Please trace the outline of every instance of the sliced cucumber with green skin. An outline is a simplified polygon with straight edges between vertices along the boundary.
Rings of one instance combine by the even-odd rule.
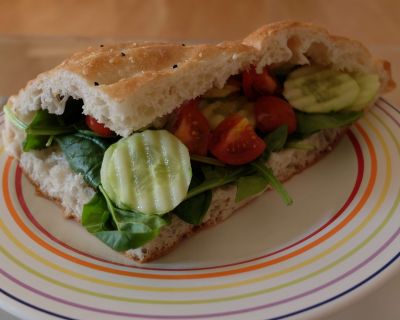
[[[117,207],[147,214],[163,214],[171,211],[186,197],[192,174],[189,153],[185,145],[172,134],[164,130],[147,130],[122,139],[112,145],[106,150],[101,167],[101,183],[107,194]]]
[[[297,69],[290,74],[284,84],[284,88],[283,95],[294,108],[304,112],[315,113],[323,113],[342,110],[353,105],[357,98],[360,92],[360,88],[356,81],[347,73],[317,66],[308,66]]]
[[[352,76],[360,87],[360,92],[355,101],[349,109],[349,110],[354,111],[359,111],[366,107],[370,103],[372,102],[377,95],[380,85],[379,76],[376,74],[357,74]]]

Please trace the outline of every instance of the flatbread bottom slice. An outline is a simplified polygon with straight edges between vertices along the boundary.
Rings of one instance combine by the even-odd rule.
[[[72,172],[62,152],[56,148],[49,149],[21,154],[20,165],[22,169],[43,196],[54,201],[59,204],[66,214],[66,218],[73,218],[79,222],[83,205],[91,199],[95,191],[84,182],[82,176]],[[159,236],[142,247],[125,252],[126,256],[138,262],[149,262],[166,254],[184,239],[189,237],[194,233],[207,227],[214,226],[226,219],[257,196],[245,200],[238,203],[235,202],[236,190],[236,184],[230,184],[213,190],[212,202],[201,226],[193,226],[181,220],[174,215],[170,224],[162,228]],[[271,154],[268,164],[280,181],[284,181],[308,167],[317,161],[324,155],[331,151],[348,129],[346,126],[341,128],[329,129],[321,131],[305,139],[304,143],[310,146],[307,150],[290,148]]]

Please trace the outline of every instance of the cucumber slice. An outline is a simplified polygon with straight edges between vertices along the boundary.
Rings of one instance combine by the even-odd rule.
[[[349,74],[331,69],[318,66],[308,66],[297,69],[290,74],[284,84],[284,88],[283,95],[294,108],[304,112],[315,113],[324,113],[341,110],[353,105],[360,92],[360,88],[356,81]]]
[[[374,100],[377,95],[380,86],[379,77],[377,74],[357,74],[352,76],[360,87],[360,92],[352,106],[348,109],[354,111],[359,111],[361,110]]]
[[[169,212],[182,202],[186,196],[192,176],[189,153],[185,145],[169,132],[164,130],[147,130],[140,133],[136,133],[112,145],[106,150],[101,167],[101,183],[107,194],[117,207],[147,214],[163,214]]]

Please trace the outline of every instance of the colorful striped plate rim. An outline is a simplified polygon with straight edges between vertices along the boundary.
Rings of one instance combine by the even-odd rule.
[[[100,251],[87,250],[83,244],[94,240],[77,226],[67,223],[64,232],[57,232],[49,227],[61,219],[59,210],[47,200],[37,196],[15,161],[2,151],[0,155],[1,181],[0,224],[0,307],[20,316],[35,319],[267,319],[302,318],[323,313],[347,299],[361,294],[397,269],[400,252],[400,180],[396,178],[400,173],[400,110],[381,98],[367,115],[353,126],[347,135],[334,151],[314,166],[292,179],[286,185],[297,202],[292,208],[285,208],[274,193],[267,193],[220,226],[205,231],[186,242],[169,256],[153,264],[135,265],[121,258],[116,258],[99,244]]]

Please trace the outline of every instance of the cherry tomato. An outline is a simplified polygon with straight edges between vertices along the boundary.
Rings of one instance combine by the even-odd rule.
[[[284,100],[275,96],[265,96],[257,99],[255,103],[255,111],[256,125],[259,130],[266,132],[272,131],[282,125],[287,125],[289,134],[295,131],[297,124],[294,110],[290,104]]]
[[[259,157],[262,154],[266,147],[265,143],[261,138],[257,136],[250,123],[246,118],[238,114],[233,114],[225,118],[216,128],[211,135],[209,150],[217,159],[227,164],[234,165],[241,165],[252,161]]]
[[[186,145],[191,154],[203,155],[207,155],[208,144],[210,133],[210,128],[207,120],[198,107],[198,100],[190,100],[182,105],[178,110],[168,128],[178,139]]]
[[[242,80],[243,90],[245,95],[248,99],[252,100],[261,95],[272,95],[278,93],[280,89],[279,85],[277,81],[270,73],[267,67],[264,67],[263,71],[260,75],[256,71],[255,66],[251,65],[250,68],[244,71],[242,76]]]
[[[85,119],[86,125],[93,131],[100,136],[105,137],[109,137],[113,135],[114,135],[113,131],[108,128],[106,128],[103,124],[99,123],[96,119],[88,115],[87,115]]]

